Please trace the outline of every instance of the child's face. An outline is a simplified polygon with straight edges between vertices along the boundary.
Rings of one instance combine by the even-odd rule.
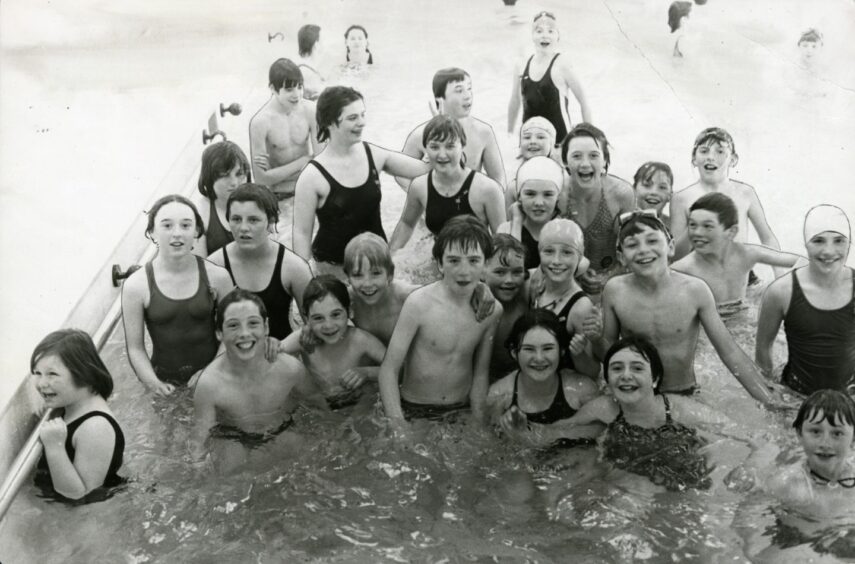
[[[157,244],[159,253],[165,256],[178,256],[190,253],[197,234],[195,215],[190,207],[180,202],[169,202],[161,207],[156,213],[153,226],[152,239]]]
[[[630,348],[624,348],[613,355],[609,361],[607,379],[608,385],[616,399],[622,403],[633,403],[653,394],[655,386],[649,361],[638,352]]]
[[[697,168],[702,179],[711,182],[727,179],[730,167],[735,164],[732,149],[729,144],[713,140],[709,140],[696,148],[692,163]]]
[[[93,394],[87,387],[78,387],[74,382],[70,372],[58,355],[46,354],[37,361],[33,373],[33,379],[36,389],[44,400],[46,407],[51,408],[62,408],[87,398]]]
[[[517,359],[521,372],[533,379],[540,382],[544,381],[551,377],[555,377],[559,364],[560,351],[557,339],[553,334],[543,327],[534,327],[525,333],[520,343],[520,347],[517,354]]]
[[[238,301],[229,305],[223,313],[223,329],[216,334],[223,344],[228,354],[243,360],[253,359],[258,354],[264,354],[268,329],[267,321],[263,318],[257,305],[250,301]]]
[[[434,170],[445,172],[459,170],[463,152],[463,145],[459,138],[448,137],[444,140],[430,139],[425,147],[425,151]]]
[[[446,87],[443,105],[444,105],[444,111],[453,118],[458,119],[469,116],[473,100],[473,95],[471,79],[468,76],[463,81],[449,82]]]
[[[726,229],[720,221],[717,214],[709,210],[703,210],[699,209],[691,212],[688,222],[688,233],[690,241],[694,250],[701,254],[706,254],[712,252],[717,252],[728,238],[732,239],[735,234],[733,227]]]
[[[600,177],[605,173],[605,159],[602,149],[594,138],[585,136],[572,138],[569,143],[567,151],[567,161],[566,165],[574,181],[581,187],[590,187],[599,186]]]
[[[548,17],[541,17],[533,24],[532,35],[532,40],[537,50],[547,51],[552,48],[558,43],[559,35],[555,20]]]
[[[521,133],[520,144],[520,153],[523,159],[527,160],[535,156],[549,156],[554,143],[554,139],[545,130],[534,127],[525,130]]]
[[[330,134],[342,139],[349,143],[357,143],[361,142],[363,130],[366,124],[366,108],[363,100],[358,99],[345,106],[341,111],[337,120],[330,128]]]
[[[541,262],[541,269],[547,279],[554,283],[558,284],[565,283],[574,277],[581,257],[577,249],[571,245],[567,244],[551,242],[540,247],[539,251]]]
[[[636,275],[649,275],[654,274],[667,267],[669,258],[674,252],[674,245],[663,231],[641,224],[641,231],[635,234],[627,236],[622,240],[619,255],[622,263],[630,268]]]
[[[801,41],[798,46],[801,54],[802,59],[807,61],[811,60],[815,57],[817,53],[820,48],[820,44],[816,42],[812,41]]]
[[[855,428],[838,417],[833,424],[826,419],[823,413],[820,409],[805,420],[799,433],[799,439],[807,457],[808,466],[822,476],[829,478],[834,477],[851,454],[853,447]]]
[[[439,267],[444,282],[453,288],[462,291],[471,290],[482,279],[485,268],[485,259],[483,251],[477,246],[471,246],[464,248],[459,243],[453,242],[444,249]]]
[[[498,252],[487,262],[485,281],[496,299],[503,303],[509,303],[516,299],[524,285],[526,273],[523,256],[512,250],[508,250],[502,261]]]
[[[330,294],[312,303],[309,309],[307,322],[314,335],[326,344],[333,344],[342,340],[346,333],[348,322],[348,312],[337,298]]]
[[[559,189],[553,182],[545,180],[527,180],[519,191],[519,200],[524,214],[529,220],[539,224],[544,224],[553,218],[558,199]]]
[[[238,187],[246,182],[247,178],[246,172],[238,162],[231,171],[227,174],[216,179],[213,184],[213,191],[217,200],[224,202],[228,199],[229,195]]]
[[[254,249],[266,243],[268,239],[269,220],[266,214],[255,201],[233,201],[229,209],[229,225],[235,239],[235,243],[241,248]]]
[[[822,272],[828,273],[837,272],[844,267],[849,253],[850,244],[848,239],[841,234],[833,231],[826,231],[813,236],[810,240],[806,242],[806,249],[809,261],[813,265]]]
[[[283,86],[279,91],[274,93],[274,96],[279,103],[286,107],[291,107],[299,103],[303,96],[304,85],[300,84],[299,85],[287,87]]]
[[[636,197],[636,204],[639,209],[654,209],[660,214],[671,198],[673,188],[667,174],[661,170],[657,170],[647,179],[641,181],[634,186]]]
[[[348,279],[353,290],[353,296],[368,305],[376,304],[385,295],[386,291],[390,286],[392,278],[383,266],[371,265],[368,258],[363,256],[359,258],[360,263],[357,268],[352,269]]]

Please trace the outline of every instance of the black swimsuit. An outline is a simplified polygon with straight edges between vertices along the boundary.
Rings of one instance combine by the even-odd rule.
[[[217,213],[214,201],[210,199],[210,209],[208,225],[206,232],[205,232],[208,255],[212,254],[221,248],[234,241],[234,235],[229,231],[225,229],[221,222]]]
[[[469,201],[469,192],[475,173],[473,169],[465,179],[459,190],[452,196],[443,196],[435,189],[432,178],[434,171],[428,172],[427,183],[427,202],[425,208],[425,224],[434,235],[438,235],[441,229],[450,218],[460,215],[475,215]]]
[[[362,185],[355,187],[347,187],[342,185],[319,163],[315,160],[310,161],[320,172],[328,182],[330,190],[322,207],[317,209],[319,228],[312,245],[313,257],[320,262],[328,262],[340,265],[344,263],[344,249],[351,239],[363,232],[372,232],[386,239],[380,216],[381,189],[379,177],[368,143],[363,142],[368,160],[368,177]]]
[[[540,266],[539,245],[539,241],[535,239],[524,225],[521,228],[521,241],[526,250],[524,265],[527,270],[538,267]]]
[[[523,123],[533,116],[541,116],[547,119],[556,129],[556,144],[560,144],[563,140],[567,133],[567,127],[562,110],[562,95],[551,79],[551,70],[559,54],[556,54],[552,59],[546,71],[541,79],[537,81],[532,80],[529,74],[529,69],[533,56],[527,61],[521,80],[521,94],[523,105]],[[564,99],[564,111],[567,112],[567,100]]]
[[[529,413],[521,410],[526,416],[529,422],[544,424],[549,424],[572,417],[577,412],[568,403],[565,396],[563,386],[563,378],[559,371],[558,380],[558,386],[553,401],[546,410],[534,413]],[[514,380],[513,396],[510,406],[518,406],[518,386],[519,372],[518,370]]]

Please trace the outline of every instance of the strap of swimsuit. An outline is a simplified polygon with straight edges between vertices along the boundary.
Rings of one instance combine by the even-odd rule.
[[[458,192],[459,196],[468,198],[468,194],[476,172],[475,170],[471,170],[469,174],[462,185],[460,191]]]
[[[581,290],[576,293],[572,295],[568,301],[564,306],[559,312],[558,315],[559,319],[564,318],[566,323],[566,318],[568,318],[571,311],[576,302],[580,299],[585,296],[585,292]]]
[[[159,292],[156,282],[154,278],[153,266],[151,261],[145,264],[145,271],[149,288],[149,293],[150,295],[155,292]]]
[[[525,66],[521,79],[529,78],[530,80],[529,73],[530,64],[533,58],[533,54],[528,60]]]
[[[332,176],[325,168],[325,167],[315,160],[313,159],[308,163],[315,166],[330,185],[330,188],[332,188],[334,184],[339,184]]]
[[[520,372],[521,371],[517,370],[514,379],[514,383],[512,400],[508,408],[515,406],[519,407],[518,406],[518,381]]]
[[[672,422],[670,403],[666,394],[662,394],[665,410],[666,424],[671,424]]]
[[[204,285],[204,287],[210,291],[212,291],[212,287],[211,287],[203,259],[197,256],[197,264],[199,272],[200,280],[200,284]]]
[[[541,80],[545,77],[550,75],[551,71],[551,70],[556,59],[559,57],[560,53],[557,53],[551,60],[549,65],[544,75],[541,79]]]
[[[277,243],[279,248],[278,250],[277,257],[274,269],[273,278],[271,281],[271,283],[276,279],[277,275],[281,280],[282,265],[285,252],[285,247],[281,243]]]
[[[227,245],[222,248],[223,252],[224,262],[224,266],[229,274],[233,284],[237,286],[235,278],[233,274],[227,250]]]

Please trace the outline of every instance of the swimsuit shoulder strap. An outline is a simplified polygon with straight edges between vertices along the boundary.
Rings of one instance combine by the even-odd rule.
[[[285,251],[285,246],[280,243],[277,243],[278,247],[277,258],[275,263],[274,272],[274,281],[278,276],[281,280],[281,275],[282,267]]]
[[[556,53],[553,58],[552,58],[544,76],[546,76],[550,74],[551,70],[556,59],[559,57],[560,53]]]
[[[530,64],[532,60],[534,55],[530,56],[526,63],[522,76],[523,77],[527,77],[529,73]]]
[[[224,266],[229,274],[233,284],[237,286],[235,278],[233,274],[227,250],[227,245],[222,248],[223,252],[224,262]]]
[[[460,192],[461,195],[465,195],[468,194],[476,172],[475,170],[471,170],[461,187]]]
[[[206,288],[210,288],[210,284],[203,258],[198,256],[196,257],[199,274],[200,286],[204,286]]]
[[[363,143],[366,153],[368,161],[369,169],[369,182],[372,178],[372,177],[376,179],[378,177],[378,173],[376,167],[373,157],[372,152],[368,143],[363,141]]]
[[[665,410],[666,420],[666,424],[671,424],[672,422],[670,403],[666,394],[662,394]]]
[[[150,295],[156,294],[160,295],[160,291],[156,283],[153,270],[153,265],[150,260],[145,266],[145,271],[148,283]]]
[[[511,403],[509,407],[518,406],[518,388],[519,370],[517,370],[514,377],[513,394]]]
[[[308,163],[315,166],[326,180],[329,184],[331,189],[338,183],[327,170],[326,168],[314,159],[313,159]]]

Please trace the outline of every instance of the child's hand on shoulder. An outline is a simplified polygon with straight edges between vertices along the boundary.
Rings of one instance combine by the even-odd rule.
[[[46,421],[42,424],[39,430],[39,436],[45,449],[64,449],[67,436],[67,427],[65,422],[60,416]]]
[[[268,362],[274,362],[279,354],[280,341],[273,337],[268,336],[266,341],[265,356]]]
[[[300,345],[304,352],[308,354],[312,354],[316,346],[320,345],[320,341],[311,330],[308,325],[304,325],[301,329],[300,340]]]
[[[588,338],[583,334],[579,333],[575,333],[572,338],[569,344],[569,349],[572,355],[583,355],[586,351],[586,347],[588,342]]]
[[[598,339],[602,337],[603,328],[602,313],[599,307],[595,305],[592,311],[582,322],[582,334],[589,339],[594,340]]]
[[[349,390],[354,390],[360,387],[366,380],[365,375],[357,368],[351,368],[342,374],[341,379],[341,383],[343,387]]]
[[[471,299],[470,303],[475,314],[477,323],[491,316],[495,308],[496,300],[486,283],[480,281],[476,286]]]

